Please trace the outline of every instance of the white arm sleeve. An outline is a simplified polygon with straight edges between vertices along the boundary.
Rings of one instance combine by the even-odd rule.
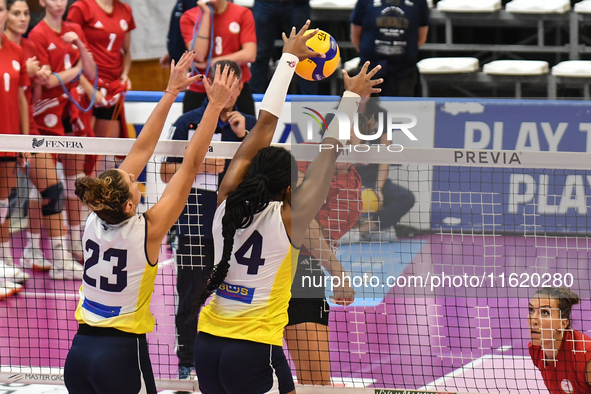
[[[288,53],[283,53],[283,54],[279,61],[276,69],[266,91],[262,101],[261,110],[264,110],[279,118],[283,109],[286,98],[287,92],[297,65],[299,60],[295,55]]]

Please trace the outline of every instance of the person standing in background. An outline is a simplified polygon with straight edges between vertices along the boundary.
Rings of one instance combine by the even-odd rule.
[[[217,195],[218,185],[230,161],[218,158],[210,159],[206,157],[195,180],[185,207],[176,224],[178,243],[176,250],[177,274],[177,293],[179,297],[179,303],[176,311],[175,322],[178,337],[177,354],[179,361],[179,379],[188,379],[194,369],[194,344],[197,333],[197,315],[194,310],[197,296],[201,293],[214,265],[214,248],[212,226],[215,211],[217,207]],[[241,91],[241,83],[231,95],[220,115],[212,141],[241,142],[256,123],[256,117],[238,112],[235,103]],[[201,122],[210,100],[206,100],[201,107],[182,115],[173,125],[168,139],[189,141]],[[163,182],[168,183],[182,163],[183,157],[168,157],[161,167],[161,178]],[[221,65],[221,72],[229,66],[237,78],[241,78],[241,67],[235,62],[225,60],[214,64],[211,78],[215,78],[216,65]]]
[[[66,136],[93,136],[89,121],[84,125],[84,117],[72,103],[82,104],[80,96],[73,98],[72,91],[75,95],[79,84],[76,78],[83,73],[90,79],[96,78],[96,65],[87,48],[87,41],[79,25],[63,21],[66,0],[41,0],[39,4],[46,9],[45,18],[29,33],[29,38],[37,47],[37,54],[41,65],[49,68],[53,73],[41,89],[40,99],[34,106],[34,116],[36,125],[41,135]],[[75,194],[75,180],[85,175],[85,157],[81,155],[58,155],[64,166],[65,187],[48,188],[40,194],[44,199],[51,198],[57,201],[54,206],[46,208],[44,214],[50,216],[61,214],[61,205],[65,202],[70,239],[69,252],[63,248],[66,232],[62,224],[57,221],[50,227],[57,227],[61,236],[52,234],[53,268],[50,272],[50,276],[55,279],[82,279],[82,266],[72,261],[83,261],[83,248],[81,242],[81,206]],[[37,168],[45,163],[40,155],[30,162]],[[38,174],[31,180],[35,185],[43,183]],[[54,270],[62,264],[64,268],[64,273]],[[62,254],[57,253],[60,244],[63,250]],[[66,90],[71,97],[65,95]]]
[[[238,110],[246,114],[255,115],[254,101],[249,83],[251,73],[248,64],[255,60],[257,49],[255,24],[252,12],[247,8],[237,5],[226,0],[213,0],[206,2],[199,0],[196,7],[185,12],[181,18],[180,24],[182,35],[188,50],[193,51],[197,54],[195,65],[199,73],[204,74],[209,71],[206,67],[221,60],[232,60],[241,66],[243,89],[236,103]],[[186,93],[183,102],[183,113],[199,108],[206,98],[205,88],[200,84],[192,84]]]
[[[185,42],[183,40],[180,28],[180,20],[184,12],[197,6],[197,0],[178,0],[172,12],[167,37],[167,51],[160,59],[160,65],[165,68],[170,66],[171,59],[178,63],[178,60],[186,50]]]
[[[360,55],[360,64],[370,61],[372,67],[383,66],[377,76],[385,79],[381,87],[381,96],[390,96],[413,97],[418,95],[419,79],[419,72],[417,66],[418,49],[426,42],[429,22],[429,10],[426,0],[358,0],[351,17],[351,41]]]
[[[251,83],[252,93],[264,93],[268,85],[269,62],[273,55],[275,39],[281,38],[282,27],[301,26],[310,18],[311,11],[309,0],[255,0],[253,11],[256,26],[257,46],[256,60],[251,66],[252,76]],[[300,93],[306,95],[315,95],[318,91],[318,83],[314,81],[308,81],[298,76],[296,77],[299,83]]]
[[[130,6],[118,0],[78,0],[71,6],[67,15],[67,20],[80,25],[88,41],[89,50],[93,55],[98,68],[98,90],[96,94],[93,116],[94,122],[93,128],[97,137],[108,137],[115,138],[127,136],[126,129],[123,103],[126,92],[132,88],[131,82],[128,76],[132,62],[130,49],[131,33],[136,27]],[[111,164],[115,161],[111,155],[99,161],[97,170],[98,174],[106,169],[108,160]],[[92,86],[88,83],[82,83],[86,91],[92,90]]]
[[[29,135],[29,117],[27,100],[25,94],[25,89],[31,84],[27,73],[26,58],[22,49],[16,44],[12,42],[4,35],[0,34],[0,72],[4,77],[4,89],[0,89],[0,105],[3,115],[3,126],[0,130],[0,134]],[[7,266],[4,261],[9,258],[13,260],[10,254],[10,228],[7,218],[9,210],[9,198],[11,190],[16,186],[16,166],[19,154],[15,152],[0,152],[0,287],[0,300],[22,290],[22,285],[13,282],[25,280],[27,275],[18,268]],[[8,14],[6,0],[0,0],[0,33],[4,30]]]

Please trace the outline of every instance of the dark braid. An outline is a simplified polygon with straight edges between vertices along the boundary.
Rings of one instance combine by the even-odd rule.
[[[282,195],[288,186],[297,182],[297,163],[291,154],[286,149],[275,147],[268,147],[259,151],[250,164],[246,177],[238,186],[236,190],[229,194],[226,203],[225,213],[222,219],[222,235],[224,239],[223,252],[219,263],[215,266],[208,279],[205,288],[199,297],[197,311],[226,278],[230,266],[229,264],[234,244],[234,238],[237,229],[250,227],[256,214],[264,210],[272,199],[277,200],[282,200]]]

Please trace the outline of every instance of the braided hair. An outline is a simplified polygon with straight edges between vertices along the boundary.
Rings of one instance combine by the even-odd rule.
[[[579,304],[579,296],[568,288],[563,286],[558,288],[546,287],[540,289],[534,294],[533,298],[541,298],[556,299],[558,302],[558,308],[561,314],[561,319],[568,319],[569,323],[567,328],[570,328],[570,318],[573,305]]]
[[[224,241],[222,256],[219,262],[212,271],[202,292],[197,301],[198,306],[197,311],[226,278],[230,266],[229,264],[234,244],[234,239],[237,229],[246,228],[252,224],[255,215],[264,210],[272,199],[281,201],[283,192],[292,184],[296,185],[298,176],[297,165],[294,157],[287,150],[277,147],[268,147],[260,150],[252,160],[245,178],[233,192],[229,194],[226,200],[225,214],[222,219],[222,234]]]

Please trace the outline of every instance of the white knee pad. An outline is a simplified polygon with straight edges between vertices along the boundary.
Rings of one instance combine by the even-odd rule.
[[[78,198],[75,193],[76,186],[75,185],[76,180],[85,176],[87,175],[84,173],[78,173],[78,174],[68,177],[65,178],[66,196],[67,198],[76,199]]]

